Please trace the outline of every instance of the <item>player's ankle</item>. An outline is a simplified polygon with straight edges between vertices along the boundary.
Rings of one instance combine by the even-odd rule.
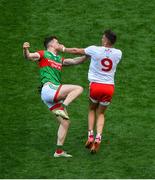
[[[60,107],[59,106],[59,110],[65,110],[67,107],[68,106],[62,103]]]
[[[88,130],[88,137],[93,136],[94,136],[94,134],[93,130]]]
[[[57,145],[55,153],[56,151],[57,154],[61,154],[63,151],[63,146],[61,145]]]
[[[95,143],[96,142],[100,143],[101,141],[102,135],[99,133],[98,132],[95,139]]]
[[[61,106],[65,109],[67,108],[67,105],[63,103],[62,104]]]
[[[94,140],[94,134],[93,130],[88,130],[88,140],[89,142],[93,142]]]

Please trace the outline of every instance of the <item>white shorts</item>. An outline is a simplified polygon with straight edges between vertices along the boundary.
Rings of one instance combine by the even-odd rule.
[[[60,89],[62,85],[55,85],[51,83],[52,84],[45,84],[42,89],[41,94],[41,98],[46,105],[48,106],[49,110],[51,110],[51,111],[55,109],[60,107],[63,102],[63,100],[59,101],[57,99]]]

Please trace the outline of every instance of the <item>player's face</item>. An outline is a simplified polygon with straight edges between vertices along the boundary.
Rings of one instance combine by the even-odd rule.
[[[109,40],[105,37],[107,36],[103,35],[102,40],[102,45],[105,46],[109,43]]]
[[[57,50],[58,49],[60,44],[59,43],[57,39],[53,39],[50,43],[50,46]]]

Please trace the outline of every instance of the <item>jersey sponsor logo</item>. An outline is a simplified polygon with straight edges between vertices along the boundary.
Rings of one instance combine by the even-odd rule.
[[[58,70],[61,70],[62,68],[62,64],[60,63],[58,63],[53,60],[48,59],[46,58],[47,59],[42,59],[39,63],[40,68],[47,66],[54,68]]]

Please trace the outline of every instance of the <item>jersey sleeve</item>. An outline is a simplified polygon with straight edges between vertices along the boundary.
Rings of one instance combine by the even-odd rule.
[[[117,56],[118,54],[118,58],[121,59],[122,57],[122,52],[123,51],[119,50]]]
[[[95,52],[96,47],[94,46],[90,46],[84,49],[86,55],[92,56],[95,55],[96,51]]]
[[[40,55],[40,58],[38,59],[42,59],[44,56],[44,50],[41,50],[36,52]]]
[[[117,59],[117,62],[119,63],[122,57],[122,51],[120,50],[119,49],[116,55]]]
[[[61,58],[62,64],[63,62],[65,59],[66,58],[62,57]]]

